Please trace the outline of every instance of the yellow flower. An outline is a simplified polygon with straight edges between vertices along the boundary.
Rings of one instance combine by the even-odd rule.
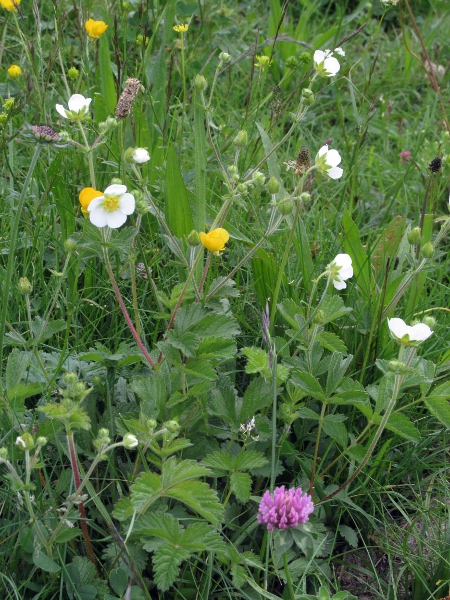
[[[81,205],[83,214],[86,216],[88,215],[87,211],[89,205],[94,198],[98,197],[103,196],[103,192],[96,190],[92,187],[88,187],[80,191],[79,197],[79,201]]]
[[[20,66],[14,64],[10,66],[7,71],[10,77],[14,79],[20,77],[21,75],[21,70]],[[0,0],[1,3],[3,1],[1,0]],[[2,0],[4,1],[6,0]]]
[[[224,228],[218,228],[213,230],[208,233],[200,232],[200,240],[204,247],[214,253],[217,253],[225,249],[225,245],[229,239],[229,234]]]
[[[85,28],[90,38],[94,40],[99,38],[106,30],[108,26],[105,22],[101,21],[96,21],[90,18],[85,24]]]
[[[174,31],[175,31],[178,33],[184,33],[188,30],[189,26],[189,24],[181,24],[173,26]]]
[[[270,66],[271,60],[268,56],[264,55],[256,55],[255,60],[257,61],[253,64],[257,67],[259,67],[263,70],[266,66]]]
[[[0,5],[4,8],[9,11],[13,11],[17,10],[17,6],[20,5],[21,0],[11,0],[0,0]]]

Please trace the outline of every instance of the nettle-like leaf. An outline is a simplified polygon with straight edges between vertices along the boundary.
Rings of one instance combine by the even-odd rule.
[[[322,331],[317,334],[316,339],[324,348],[332,352],[338,352],[343,354],[347,354],[347,349],[345,343],[335,334],[331,332]]]
[[[293,374],[290,381],[294,386],[299,387],[305,391],[310,396],[324,402],[326,398],[324,391],[318,380],[313,376],[307,372],[296,369]]]
[[[353,309],[349,307],[345,307],[344,302],[341,296],[335,295],[327,295],[326,297],[320,305],[320,310],[322,311],[323,315],[321,322],[324,325],[330,322],[332,322],[345,315],[352,311]]]
[[[134,508],[137,512],[142,513],[159,498],[168,497],[179,500],[193,510],[214,523],[218,522],[222,513],[222,507],[215,492],[208,484],[198,481],[199,478],[210,474],[209,469],[191,460],[178,461],[174,456],[164,463],[161,475],[148,472],[141,474],[131,488],[131,501]]]
[[[242,354],[246,356],[248,360],[245,369],[246,373],[250,374],[257,373],[262,375],[266,379],[272,378],[272,368],[269,362],[269,355],[268,351],[254,347],[246,347],[241,350]],[[289,376],[289,369],[285,366],[277,363],[277,379],[278,383],[285,382]]]
[[[236,472],[232,472],[230,476],[230,487],[232,491],[238,500],[242,502],[246,502],[250,498],[251,492],[251,485],[252,481],[250,476],[248,473]]]
[[[164,591],[168,590],[175,580],[177,578],[179,569],[182,562],[188,559],[191,554],[190,550],[180,548],[168,543],[163,543],[154,551],[153,560],[153,565],[155,572],[155,583],[160,591]]]

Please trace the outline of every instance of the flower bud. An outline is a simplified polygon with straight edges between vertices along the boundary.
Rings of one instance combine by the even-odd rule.
[[[308,52],[304,52],[302,53],[301,53],[299,58],[301,63],[304,64],[309,64],[311,61],[311,56]]]
[[[232,164],[228,166],[228,171],[230,175],[237,174],[238,172],[238,167]]]
[[[403,362],[396,360],[393,360],[389,361],[388,366],[389,371],[396,373],[398,373],[405,372],[407,369],[407,365]]]
[[[428,242],[422,247],[421,252],[423,256],[423,257],[428,259],[432,258],[435,252],[434,245],[430,242]]]
[[[64,242],[64,244],[65,250],[68,252],[75,252],[77,249],[77,245],[75,241],[73,239],[69,238]]]
[[[138,440],[136,436],[130,433],[127,433],[123,438],[123,443],[124,447],[128,449],[132,449],[138,446]]]
[[[149,430],[153,430],[157,427],[157,423],[155,419],[148,419],[146,424],[149,429]]]
[[[140,47],[145,46],[147,46],[149,42],[149,39],[141,34],[138,34],[136,38],[136,45]]]
[[[79,395],[84,393],[86,389],[85,383],[83,381],[79,381],[73,385],[73,390],[75,394]]]
[[[78,382],[78,377],[76,373],[74,372],[68,372],[64,374],[63,379],[67,386],[72,385],[73,385]]]
[[[248,134],[246,130],[240,130],[236,135],[233,140],[233,144],[238,147],[244,147],[247,145],[248,141]]]
[[[312,90],[308,88],[304,88],[303,90],[302,88],[302,95],[304,98],[308,98],[309,97],[314,96],[314,94]]]
[[[0,113],[0,126],[5,125],[8,121],[8,114],[6,113]]]
[[[8,456],[8,452],[7,448],[3,447],[0,447],[0,461],[2,460],[6,460]]]
[[[430,329],[434,329],[437,323],[435,318],[431,316],[425,316],[423,319],[423,323],[427,325]]]
[[[110,130],[118,126],[119,120],[114,117],[110,116],[104,121],[99,123],[99,129],[101,133],[105,133]]]
[[[269,193],[273,195],[278,193],[280,188],[280,184],[278,180],[274,177],[272,175],[266,184],[266,188]]]
[[[171,433],[177,434],[179,432],[180,428],[180,426],[178,422],[174,420],[170,420],[165,423],[165,428]]]
[[[129,148],[124,152],[124,157],[125,161],[129,164],[142,164],[147,162],[150,160],[150,156],[146,148]]]
[[[195,247],[199,245],[200,244],[200,240],[199,233],[195,230],[193,230],[188,234],[187,239],[188,243],[190,246]]]
[[[238,173],[231,175],[231,181],[235,182],[239,181],[240,178]]]
[[[14,98],[9,98],[3,102],[3,109],[8,112],[12,110],[14,106]]]
[[[323,324],[325,321],[325,314],[320,308],[316,313],[313,318],[313,323],[316,324]]]
[[[95,385],[100,385],[101,383],[101,378],[97,375],[96,375],[92,377],[92,383]]]
[[[263,173],[259,171],[257,171],[253,174],[252,178],[252,182],[256,185],[262,186],[263,185],[265,181],[265,177]]]
[[[25,433],[21,436],[16,437],[16,445],[25,451],[26,450],[30,451],[31,450],[35,447],[35,443],[33,438],[31,434],[29,433]]]
[[[135,210],[137,214],[142,215],[146,214],[150,211],[150,207],[147,201],[143,196],[141,192],[137,190],[132,190],[134,191],[130,192],[135,198]]]
[[[292,213],[293,209],[293,203],[291,199],[287,199],[278,204],[278,208],[279,212],[283,215],[288,215]]]
[[[407,238],[408,242],[413,245],[417,245],[421,243],[421,231],[419,227],[415,227],[408,233]]]
[[[295,69],[299,66],[299,62],[297,58],[294,56],[289,56],[286,61],[286,67],[291,69]]]
[[[310,201],[311,199],[311,195],[307,192],[303,192],[299,197],[301,202],[306,203]]]
[[[237,185],[236,189],[239,194],[244,194],[248,193],[248,191],[247,184],[242,182]]]
[[[32,285],[29,280],[25,277],[21,277],[19,280],[18,287],[18,291],[22,294],[26,296],[30,294],[32,290]]]
[[[69,79],[74,80],[75,80],[78,78],[79,74],[79,72],[77,68],[73,67],[70,67],[67,73]]]
[[[200,91],[204,91],[208,85],[206,79],[203,75],[197,74],[194,79],[194,86],[196,90]]]
[[[112,178],[111,183],[111,185],[123,185],[123,183],[121,179],[116,177],[117,178]]]
[[[41,436],[37,438],[36,443],[39,446],[44,446],[48,443],[48,439],[46,437],[42,436]]]
[[[230,60],[230,54],[229,54],[225,52],[221,52],[219,55],[219,61],[222,63],[228,63]]]

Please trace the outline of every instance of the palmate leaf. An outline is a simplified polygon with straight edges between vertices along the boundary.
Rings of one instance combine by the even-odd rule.
[[[228,556],[227,546],[221,536],[206,523],[193,523],[182,533],[177,543],[182,547],[188,549],[190,548],[192,552],[207,551],[215,552],[223,556]]]
[[[164,592],[169,589],[177,577],[180,565],[185,560],[190,556],[191,552],[183,548],[176,548],[173,544],[163,543],[155,550],[153,557],[153,565],[155,572],[155,581],[159,590]]]
[[[194,481],[186,481],[168,489],[165,495],[180,501],[190,507],[193,511],[197,512],[214,524],[219,522],[223,512],[223,508],[218,499],[217,493],[206,483]]]

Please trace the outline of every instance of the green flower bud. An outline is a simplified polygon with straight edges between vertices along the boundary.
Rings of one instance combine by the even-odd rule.
[[[272,175],[266,184],[266,188],[267,190],[270,194],[278,194],[280,188],[280,184],[278,180],[274,177]]]
[[[311,195],[307,192],[303,192],[300,196],[300,201],[304,203],[306,203],[310,201],[311,199]]]
[[[237,185],[236,189],[239,194],[246,194],[248,191],[247,184],[245,183],[241,183]]]
[[[311,56],[308,52],[304,52],[300,54],[299,59],[302,64],[309,64],[311,61]]]
[[[283,215],[288,215],[292,213],[293,209],[293,203],[291,199],[287,199],[278,204],[278,208],[279,212]]]
[[[78,78],[79,74],[79,72],[77,68],[73,67],[70,67],[67,73],[69,79],[74,80],[75,80]]]
[[[85,383],[83,381],[79,381],[73,385],[73,390],[76,395],[79,395],[84,393],[86,389]]]
[[[199,245],[200,244],[200,240],[199,233],[195,230],[193,230],[188,234],[187,239],[188,243],[190,246],[195,247]]]
[[[112,178],[111,183],[111,185],[115,184],[119,185],[122,185],[123,183],[121,179],[119,178]]]
[[[77,249],[77,245],[75,241],[73,239],[69,238],[64,242],[64,244],[65,250],[68,252],[75,252]]]
[[[434,329],[436,325],[437,322],[435,318],[431,316],[425,316],[423,319],[423,323],[429,326],[431,328],[429,329]]]
[[[204,91],[208,85],[206,79],[203,75],[197,74],[194,79],[194,86],[196,90],[200,91]]]
[[[231,181],[238,182],[240,178],[238,173],[231,175]]]
[[[219,61],[222,63],[228,63],[230,60],[230,54],[229,54],[225,52],[221,52],[219,55]]]
[[[325,321],[325,313],[321,310],[319,309],[316,313],[313,319],[313,323],[316,324],[323,324]]]
[[[68,372],[64,374],[63,379],[67,386],[72,385],[73,385],[78,382],[78,377],[76,373],[72,372]]]
[[[252,182],[256,185],[262,186],[263,185],[265,181],[265,177],[263,173],[259,171],[257,171],[253,174],[252,178]]]
[[[174,420],[170,420],[165,423],[165,428],[171,433],[177,434],[179,432],[180,428],[180,426],[178,422]]]
[[[428,259],[433,257],[435,250],[433,244],[430,242],[428,242],[422,247],[421,252],[423,256],[423,257]]]
[[[233,174],[237,174],[238,172],[238,167],[232,164],[228,166],[228,171],[230,175]]]
[[[10,98],[6,100],[5,101],[3,104],[3,109],[8,112],[9,112],[13,109],[14,105],[14,98]]]
[[[39,446],[44,446],[48,443],[48,439],[46,437],[42,436],[41,436],[37,438],[36,443]]]
[[[150,207],[147,201],[140,192],[136,191],[134,191],[133,190],[132,194],[135,198],[135,209],[137,214],[142,215],[146,214],[150,211]],[[136,192],[138,193],[138,196],[135,195]]]
[[[8,452],[7,448],[3,447],[0,447],[0,461],[2,460],[6,460],[8,456]]]
[[[6,113],[0,113],[0,126],[5,125],[8,121],[8,114]]]
[[[236,135],[233,140],[233,144],[238,147],[244,147],[247,145],[248,141],[248,134],[246,130],[240,130]]]
[[[389,361],[388,366],[389,371],[396,373],[401,373],[406,371],[407,369],[407,365],[403,362],[396,360],[393,360]]]
[[[118,126],[119,121],[115,117],[109,116],[104,122],[100,122],[99,125],[99,129],[101,133],[105,133],[110,130],[113,129]]]
[[[150,160],[150,156],[146,148],[128,148],[124,153],[124,157],[125,161],[129,164],[142,164],[147,162]]]
[[[147,46],[149,42],[149,39],[141,34],[138,34],[136,38],[136,42],[137,46],[141,47],[143,46]]]
[[[98,432],[98,436],[102,438],[110,436],[109,435],[109,430],[106,428],[100,428]]]
[[[420,244],[421,242],[421,231],[419,227],[416,227],[411,230],[407,236],[407,239],[410,244],[415,245]]]
[[[26,296],[30,294],[32,290],[32,285],[29,280],[25,277],[21,277],[19,280],[18,287],[18,291],[22,294]]]
[[[16,445],[20,448],[25,451],[28,450],[28,451],[32,450],[35,446],[35,443],[33,437],[30,433],[25,433],[21,436],[16,437]]]
[[[314,96],[314,94],[312,90],[308,88],[304,88],[303,90],[302,88],[302,95],[304,98],[308,98],[309,97]]]
[[[123,441],[123,443],[124,447],[128,449],[132,449],[138,446],[138,440],[136,436],[130,433],[128,433],[124,436]]]
[[[153,430],[157,427],[157,423],[155,419],[148,419],[146,424],[149,429],[149,430]]]
[[[299,60],[294,56],[289,56],[286,61],[286,67],[292,69],[296,69],[299,65]]]
[[[100,385],[101,383],[101,378],[97,375],[96,375],[92,377],[92,383],[95,385]]]

